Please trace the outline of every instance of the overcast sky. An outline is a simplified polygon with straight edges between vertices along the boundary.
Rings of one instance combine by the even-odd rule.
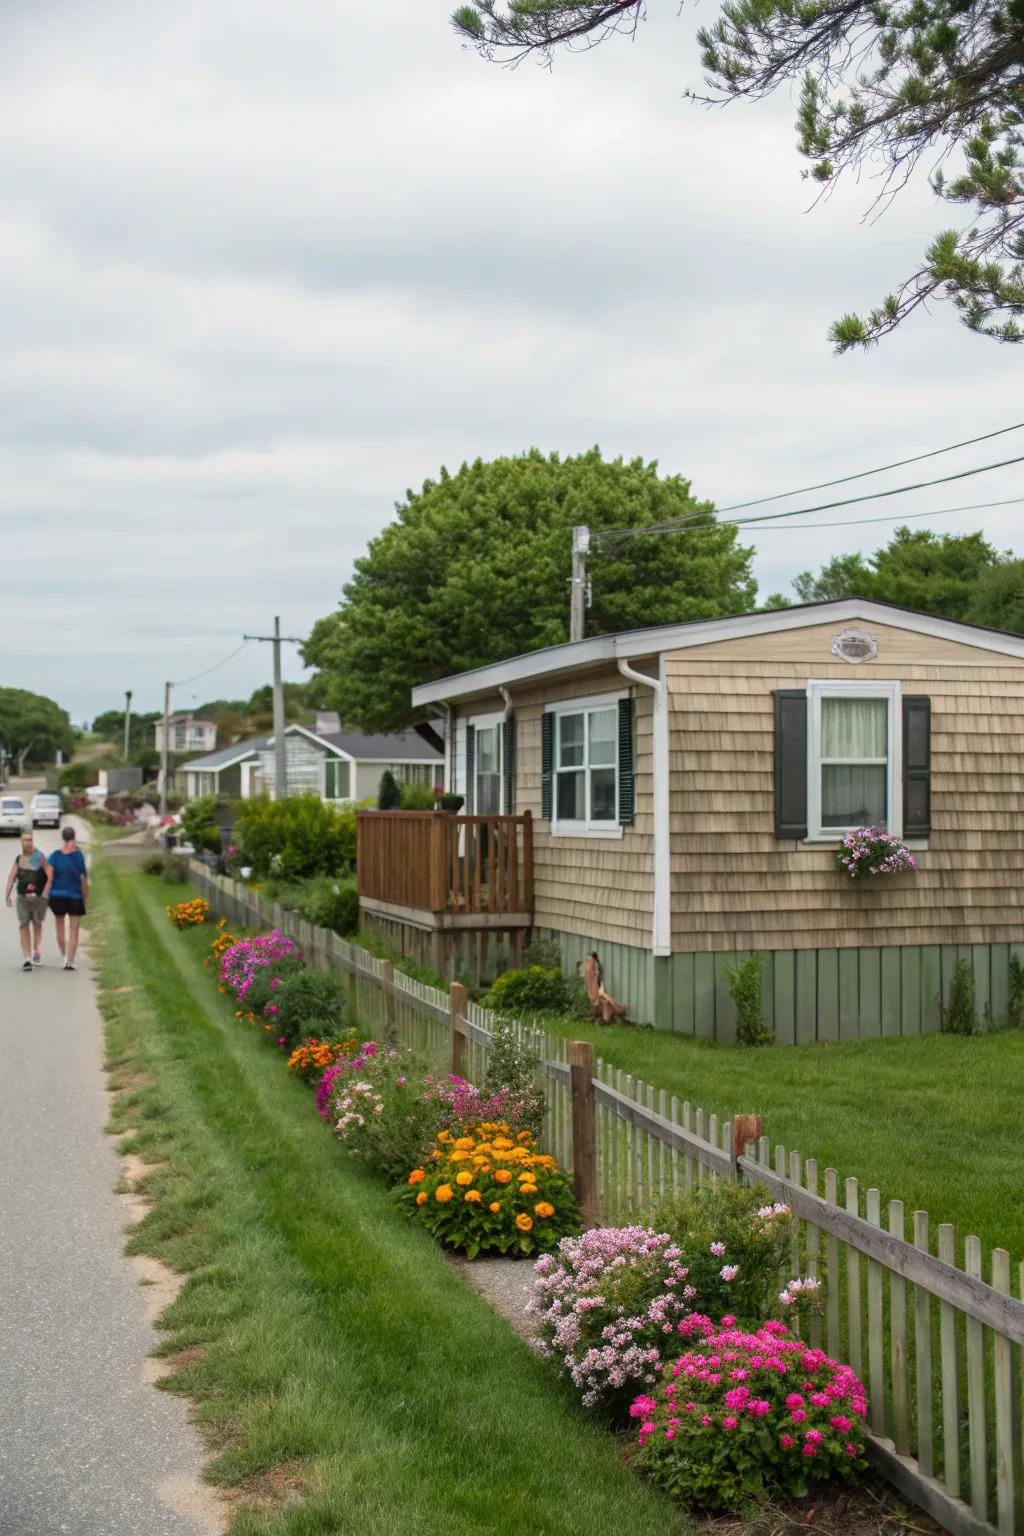
[[[701,79],[693,32],[715,12],[657,0],[636,40],[509,72],[462,48],[447,24],[447,0],[227,0],[140,4],[117,0],[1,0],[0,26],[0,681],[54,695],[79,721],[135,692],[137,708],[159,707],[163,680],[201,672],[280,612],[286,633],[302,635],[334,605],[354,559],[391,516],[394,501],[444,465],[537,447],[654,458],[721,505],[857,470],[1012,423],[1019,414],[1021,353],[969,335],[943,305],[866,356],[833,358],[826,328],[845,309],[866,308],[912,269],[942,215],[925,187],[911,188],[878,224],[861,221],[874,189],[852,184],[811,212],[788,99],[709,113],[681,100]],[[893,524],[756,535],[757,575],[764,595],[839,550],[885,543]],[[250,646],[235,661],[174,695],[179,708],[212,696],[243,696],[269,677],[270,648]],[[1018,467],[900,500],[904,513],[1011,496],[1023,487]],[[1020,507],[918,521],[937,528],[984,528],[998,545],[1019,544]],[[924,468],[936,475],[1024,452],[1014,435]],[[885,501],[848,515],[892,514]],[[903,470],[870,486],[920,478]]]

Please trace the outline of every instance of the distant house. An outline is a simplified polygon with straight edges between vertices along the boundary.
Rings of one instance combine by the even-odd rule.
[[[212,752],[216,748],[217,728],[214,722],[195,719],[191,714],[170,717],[168,750],[175,753],[190,751]],[[155,724],[155,748],[161,752],[164,747],[164,733],[163,720]]]
[[[442,783],[444,775],[444,753],[415,732],[393,735],[369,736],[341,729],[323,733],[295,723],[285,730],[287,794],[315,793],[328,802],[347,802],[375,798],[382,774],[389,769],[399,782],[433,787]],[[275,737],[271,734],[250,739],[184,764],[178,771],[178,781],[187,798],[211,793],[226,798],[249,798],[264,792],[275,796]]]

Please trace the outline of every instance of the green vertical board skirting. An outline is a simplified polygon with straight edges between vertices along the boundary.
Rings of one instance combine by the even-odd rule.
[[[777,951],[773,953],[772,978],[773,1016],[776,1045],[793,1045],[796,1040],[796,956],[794,951]]]
[[[920,949],[916,947],[905,947],[900,949],[901,969],[901,1032],[905,1035],[916,1035],[920,1033],[921,1010],[920,1003]]]
[[[715,1008],[716,998],[715,955],[711,953],[702,953],[694,955],[694,990],[695,1034],[700,1037],[711,1039],[715,1038]]]
[[[871,1038],[880,1036],[882,1031],[881,1012],[881,950],[877,948],[866,948],[850,952],[857,956],[859,973],[859,1018],[860,1038]]]
[[[882,1033],[887,1037],[901,1034],[901,980],[900,949],[893,947],[884,947],[881,956],[881,977]]]
[[[963,957],[973,968],[978,1019],[1004,1027],[1009,1021],[1009,964],[1013,955],[1024,965],[1024,944],[877,947],[763,952],[762,1006],[765,1021],[774,1029],[776,1045],[798,1045],[940,1032],[955,965]],[[750,951],[681,953],[657,960],[646,950],[548,930],[536,930],[536,936],[557,942],[567,976],[592,949],[600,955],[608,991],[628,1005],[630,1020],[728,1045],[735,1041],[736,1011],[729,993],[729,970]]]
[[[817,986],[817,952],[813,950],[796,951],[796,1000],[795,1043],[799,1045],[813,1043],[817,1038],[817,1017],[818,1009]]]
[[[839,1039],[844,1042],[857,1040],[860,1036],[860,1012],[859,955],[856,949],[838,951],[839,1027]]]
[[[921,1028],[923,1033],[938,1033],[941,1029],[941,950],[939,946],[923,946],[921,950]]]
[[[837,1042],[839,1037],[838,951],[834,949],[818,950],[818,1002],[817,1039],[826,1042]]]

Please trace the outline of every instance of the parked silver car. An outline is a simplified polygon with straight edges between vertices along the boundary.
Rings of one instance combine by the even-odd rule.
[[[21,798],[9,795],[0,797],[0,834],[13,833],[17,835],[30,828],[30,820],[24,802]]]
[[[60,796],[54,793],[46,792],[40,792],[33,796],[31,803],[31,818],[33,827],[42,826],[48,826],[59,827],[61,819],[62,809]]]

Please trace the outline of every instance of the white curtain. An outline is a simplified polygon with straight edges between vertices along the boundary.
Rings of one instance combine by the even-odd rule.
[[[827,698],[822,700],[821,733],[822,782],[822,825],[841,828],[869,825],[885,826],[887,819],[887,768],[884,763],[857,765],[860,759],[888,759],[888,705],[885,699]],[[848,761],[837,763],[828,759],[844,759]]]
[[[821,732],[821,755],[823,760],[882,759],[887,758],[888,704],[885,699],[827,698],[822,699]]]

